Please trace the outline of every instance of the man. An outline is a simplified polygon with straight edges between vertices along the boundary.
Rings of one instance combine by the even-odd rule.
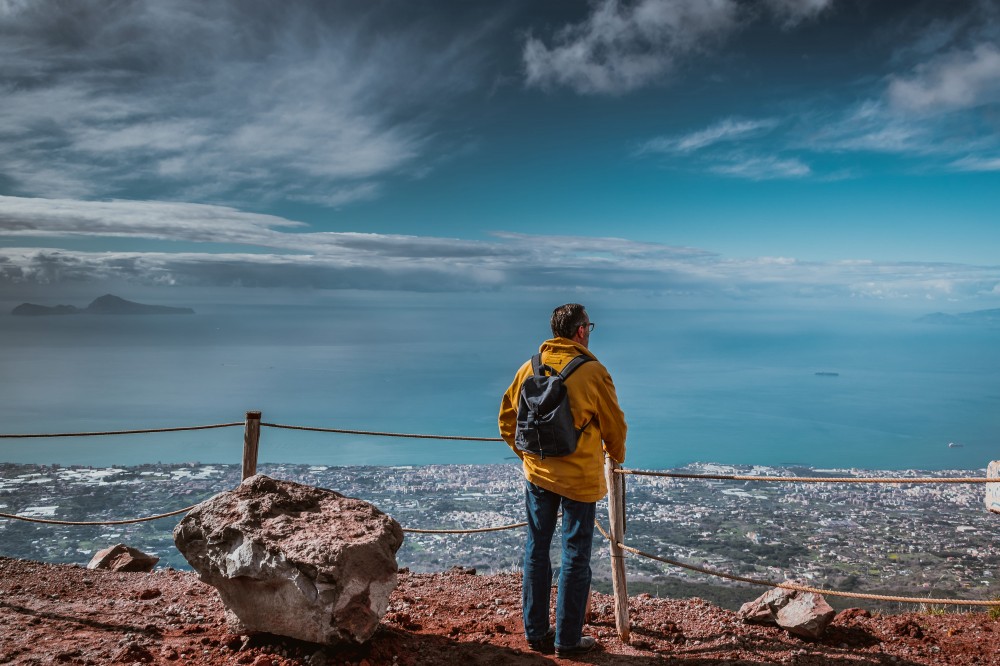
[[[522,384],[533,372],[530,360],[521,367],[503,397],[498,420],[501,436],[521,459],[525,478],[525,498],[528,527],[523,570],[522,605],[525,634],[531,648],[545,653],[554,649],[559,657],[590,651],[597,644],[594,638],[582,635],[591,580],[590,563],[597,501],[607,494],[604,472],[604,453],[619,463],[624,462],[627,426],[608,370],[595,359],[580,366],[564,381],[575,428],[583,428],[575,451],[563,457],[537,456],[519,449],[515,443],[518,403]],[[551,318],[552,337],[540,346],[541,362],[559,371],[578,355],[594,356],[588,350],[590,334],[595,327],[581,304],[566,304],[555,309]],[[558,588],[555,629],[549,625],[549,607],[552,573],[549,552],[560,508],[562,512],[562,554]]]

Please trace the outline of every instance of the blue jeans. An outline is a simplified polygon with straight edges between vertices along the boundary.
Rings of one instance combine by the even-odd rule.
[[[549,553],[560,507],[562,507],[562,554],[557,597],[555,645],[563,647],[575,647],[581,639],[592,574],[590,565],[596,507],[596,502],[587,503],[571,500],[526,481],[525,496],[528,535],[525,550],[522,592],[523,619],[526,637],[530,640],[541,639],[549,629],[549,611],[552,580],[552,568]]]

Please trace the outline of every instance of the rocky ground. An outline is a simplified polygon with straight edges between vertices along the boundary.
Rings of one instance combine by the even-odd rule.
[[[213,589],[199,582],[195,574],[164,569],[149,574],[94,571],[75,566],[0,558],[0,664],[158,664],[286,666],[300,665],[409,666],[537,665],[573,662],[531,652],[522,636],[519,609],[520,578],[513,574],[482,576],[458,569],[438,574],[402,573],[383,625],[366,646],[326,647],[269,636],[244,637],[228,632],[221,603]],[[855,609],[840,612],[821,641],[802,640],[776,628],[746,625],[732,613],[697,599],[669,600],[639,596],[631,599],[632,639],[627,646],[617,639],[611,597],[594,593],[594,619],[586,631],[600,640],[600,649],[577,660],[589,664],[724,664],[745,663],[826,664],[1000,664],[1000,622],[984,612],[878,615]]]

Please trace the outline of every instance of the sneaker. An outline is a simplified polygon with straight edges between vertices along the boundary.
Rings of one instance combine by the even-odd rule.
[[[566,647],[555,645],[555,653],[557,657],[566,657],[585,653],[594,649],[598,643],[593,637],[587,636],[582,636],[578,645]]]
[[[554,650],[555,629],[550,627],[543,637],[536,639],[528,639],[527,641],[531,650],[546,654],[551,654]]]

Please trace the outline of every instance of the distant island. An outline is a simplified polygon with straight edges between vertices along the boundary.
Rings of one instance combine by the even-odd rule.
[[[85,308],[81,309],[71,305],[44,306],[30,303],[23,303],[12,310],[11,315],[22,316],[72,315],[81,314],[117,315],[165,315],[194,314],[194,310],[190,308],[142,304],[126,300],[114,295],[108,294],[95,299]]]
[[[953,315],[941,312],[937,312],[922,316],[916,320],[917,322],[935,324],[964,325],[995,326],[1000,326],[1000,308],[994,309],[980,310],[956,314]]]

